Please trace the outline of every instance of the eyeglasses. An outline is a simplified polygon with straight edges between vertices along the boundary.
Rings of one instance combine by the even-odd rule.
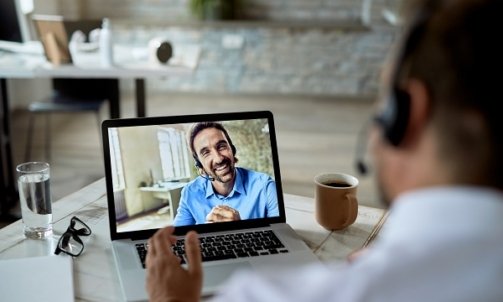
[[[66,231],[62,235],[59,240],[56,248],[54,254],[58,255],[62,252],[69,255],[73,257],[77,257],[83,252],[84,248],[84,244],[79,236],[88,236],[92,233],[90,228],[81,220],[75,216],[71,218],[70,224]]]

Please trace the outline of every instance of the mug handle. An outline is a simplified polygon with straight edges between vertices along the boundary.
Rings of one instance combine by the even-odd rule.
[[[357,217],[358,211],[358,202],[356,196],[352,193],[348,193],[344,195],[349,202],[348,209],[348,217],[345,223],[345,227],[350,225],[355,222]]]

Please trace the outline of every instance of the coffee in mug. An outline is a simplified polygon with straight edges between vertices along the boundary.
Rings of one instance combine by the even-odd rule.
[[[352,187],[351,186],[351,185],[345,182],[329,182],[324,184],[327,185],[331,187],[342,188]]]
[[[316,219],[320,225],[329,230],[339,230],[345,228],[350,225],[356,220],[358,211],[358,204],[356,196],[357,188],[359,183],[358,179],[350,175],[342,173],[323,173],[318,175],[314,178],[315,186],[315,197]]]

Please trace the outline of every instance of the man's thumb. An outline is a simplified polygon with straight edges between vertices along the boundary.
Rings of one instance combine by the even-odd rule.
[[[190,231],[186,236],[185,244],[186,254],[188,261],[188,270],[191,275],[195,275],[200,276],[202,275],[202,270],[200,244],[197,236],[198,236],[196,232]]]

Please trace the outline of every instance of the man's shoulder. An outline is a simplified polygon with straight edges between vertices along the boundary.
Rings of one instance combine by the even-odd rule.
[[[243,177],[248,180],[257,181],[264,181],[262,182],[272,181],[272,180],[271,176],[265,173],[245,168],[239,167],[237,167],[237,168]]]
[[[190,192],[194,192],[202,190],[206,189],[205,188],[205,182],[206,180],[200,177],[196,177],[196,178],[192,180],[184,186],[183,190]]]

